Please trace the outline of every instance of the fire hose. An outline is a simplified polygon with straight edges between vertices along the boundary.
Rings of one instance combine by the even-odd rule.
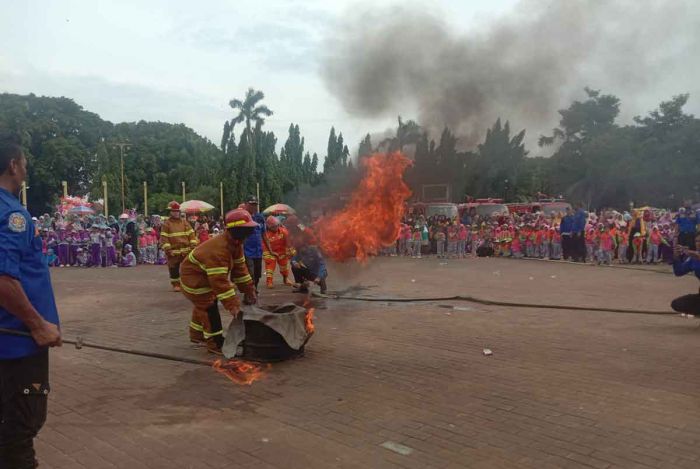
[[[87,348],[132,355],[159,359],[184,363],[193,364],[211,367],[213,362],[204,360],[200,360],[159,353],[124,348],[85,342],[81,336],[77,336],[75,340],[66,339],[62,339],[62,343],[74,345],[76,349]],[[26,332],[3,328],[0,328],[0,334],[27,337],[32,337],[30,333]]]
[[[346,300],[370,302],[395,302],[400,303],[423,302],[454,301],[463,301],[486,305],[522,308],[551,309],[581,311],[608,312],[630,314],[657,315],[677,315],[678,313],[670,311],[658,311],[615,308],[594,307],[570,305],[542,304],[513,302],[500,301],[484,299],[472,296],[458,295],[453,296],[431,297],[415,297],[411,298],[391,297],[368,297],[325,294],[313,293],[315,297],[338,300]]]

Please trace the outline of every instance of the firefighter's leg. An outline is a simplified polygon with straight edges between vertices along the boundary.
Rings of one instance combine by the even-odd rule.
[[[276,261],[275,258],[270,256],[264,258],[265,268],[266,280],[266,284],[268,288],[273,288],[273,277],[276,265]]]
[[[206,309],[207,303],[202,301],[201,296],[189,294],[183,291],[183,295],[192,303],[193,307],[191,319],[189,325],[189,337],[191,342],[196,343],[205,343],[204,332],[204,323],[203,318],[206,314]]]
[[[182,257],[178,255],[179,256],[168,256],[167,262],[169,271],[170,279],[171,284],[174,290],[179,291],[180,289],[180,275],[179,271]]]
[[[190,341],[197,344],[204,344],[205,340],[204,335],[203,316],[206,315],[206,311],[202,309],[198,305],[194,305],[193,308],[192,315],[189,327],[189,333]]]
[[[221,349],[224,341],[222,323],[218,307],[218,303],[215,297],[212,297],[212,301],[207,307],[203,316],[204,337],[207,343],[207,348],[210,353],[221,354]]]
[[[284,285],[290,286],[294,284],[289,280],[289,259],[285,256],[280,256],[279,261],[278,260],[280,272],[283,278]]]

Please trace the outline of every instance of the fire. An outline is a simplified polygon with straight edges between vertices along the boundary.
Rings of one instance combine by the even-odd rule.
[[[250,385],[255,381],[259,379],[264,375],[266,370],[270,368],[270,364],[263,364],[253,363],[235,359],[227,360],[217,359],[212,365],[214,370],[222,374],[235,383],[241,385]]]
[[[404,202],[411,196],[411,191],[403,180],[403,173],[412,162],[399,152],[389,154],[377,153],[363,160],[365,174],[357,189],[353,193],[347,206],[341,211],[330,216],[321,218],[315,225],[323,252],[336,261],[343,261],[353,258],[363,261],[370,255],[375,255],[381,248],[392,245],[397,239],[404,210]]]
[[[305,318],[305,328],[307,333],[309,334],[313,334],[315,330],[315,327],[313,323],[313,319],[315,310],[315,308],[309,308],[306,313]]]
[[[315,329],[315,325],[313,323],[313,319],[315,311],[315,307],[312,306],[312,302],[308,296],[304,302],[303,306],[307,311],[305,317],[305,328],[306,332],[310,335],[314,333]]]

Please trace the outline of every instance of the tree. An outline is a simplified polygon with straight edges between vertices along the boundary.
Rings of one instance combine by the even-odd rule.
[[[258,104],[264,97],[264,93],[251,87],[247,91],[243,100],[233,99],[229,102],[231,108],[239,111],[238,115],[232,119],[229,126],[231,131],[236,124],[244,122],[246,127],[247,135],[249,139],[253,138],[252,128],[252,124],[259,125],[264,124],[265,118],[274,114],[266,105]],[[255,164],[255,158],[253,158],[253,168]],[[247,143],[252,146],[251,140]]]
[[[519,183],[519,172],[527,154],[523,142],[525,134],[525,129],[511,137],[509,121],[502,125],[500,117],[487,132],[483,142],[477,146],[476,155],[471,159],[467,174],[469,181],[468,193],[482,197],[505,197],[510,189],[515,189],[509,194],[515,197]]]
[[[362,158],[370,155],[373,151],[370,134],[367,134],[363,139],[360,144],[358,150],[358,162]]]

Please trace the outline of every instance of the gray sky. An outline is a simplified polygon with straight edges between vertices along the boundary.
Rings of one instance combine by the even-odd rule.
[[[228,100],[241,97],[249,86],[265,91],[265,102],[276,114],[266,123],[283,145],[290,122],[300,125],[307,149],[324,157],[330,126],[341,132],[353,152],[365,132],[378,133],[396,125],[396,116],[422,118],[419,101],[431,90],[454,106],[444,76],[434,76],[430,67],[417,75],[433,88],[419,86],[412,96],[396,100],[377,113],[348,113],[347,98],[343,104],[329,90],[328,75],[324,81],[323,62],[334,50],[324,50],[336,36],[365,47],[371,42],[353,41],[348,19],[370,22],[366,30],[381,34],[384,22],[359,13],[371,11],[383,18],[402,18],[398,5],[406,8],[407,1],[308,0],[304,1],[164,0],[0,0],[0,91],[71,97],[85,108],[111,121],[156,120],[186,124],[218,144],[224,120],[233,116]],[[485,81],[495,89],[486,101],[507,97],[477,124],[497,116],[512,120],[514,129],[528,128],[529,149],[539,153],[531,142],[556,124],[557,110],[581,95],[585,85],[622,97],[622,122],[637,114],[644,114],[675,94],[691,92],[688,112],[700,112],[697,52],[700,45],[700,3],[690,0],[578,0],[584,11],[598,13],[583,17],[559,7],[561,16],[554,15],[545,0],[416,0],[407,4],[411,11],[440,18],[436,25],[450,31],[440,38],[450,44],[477,42],[486,37],[497,44],[525,23],[524,36],[502,61],[526,62],[539,51],[560,47],[564,58],[572,52],[587,51],[585,61],[559,63],[561,80],[552,75],[553,67],[538,71],[561,87],[559,105],[547,106],[549,117],[537,120],[528,114],[530,109],[513,101],[498,82]],[[450,69],[453,75],[470,77],[489,70],[490,55],[473,64],[467,60]],[[406,33],[416,49],[423,47],[421,25],[429,24],[413,14],[419,23]],[[580,23],[577,35],[560,32],[569,22]],[[396,41],[403,40],[400,20],[393,25]],[[585,38],[591,29],[601,38],[595,45]],[[543,28],[532,27],[531,15],[541,19]],[[431,116],[439,128],[444,118],[440,112]],[[345,78],[341,65],[334,76]],[[536,79],[537,74],[528,73],[523,80]],[[392,88],[391,80],[381,86]]]
[[[82,0],[0,0],[3,13],[0,17],[0,92],[70,97],[86,109],[112,121],[156,120],[186,124],[218,144],[224,120],[233,114],[227,103],[231,98],[241,97],[250,85],[265,92],[265,103],[276,113],[267,123],[283,145],[290,122],[299,123],[309,150],[325,155],[329,129],[333,125],[343,133],[351,148],[356,148],[362,135],[392,126],[398,113],[411,117],[410,105],[391,114],[374,118],[357,118],[350,116],[327,90],[319,71],[322,44],[342,17],[367,4],[344,0],[262,1],[122,0],[118,1]],[[425,0],[419,3],[430,11],[444,13],[459,28],[466,29],[504,13],[516,0]],[[370,5],[393,3],[375,0]]]

